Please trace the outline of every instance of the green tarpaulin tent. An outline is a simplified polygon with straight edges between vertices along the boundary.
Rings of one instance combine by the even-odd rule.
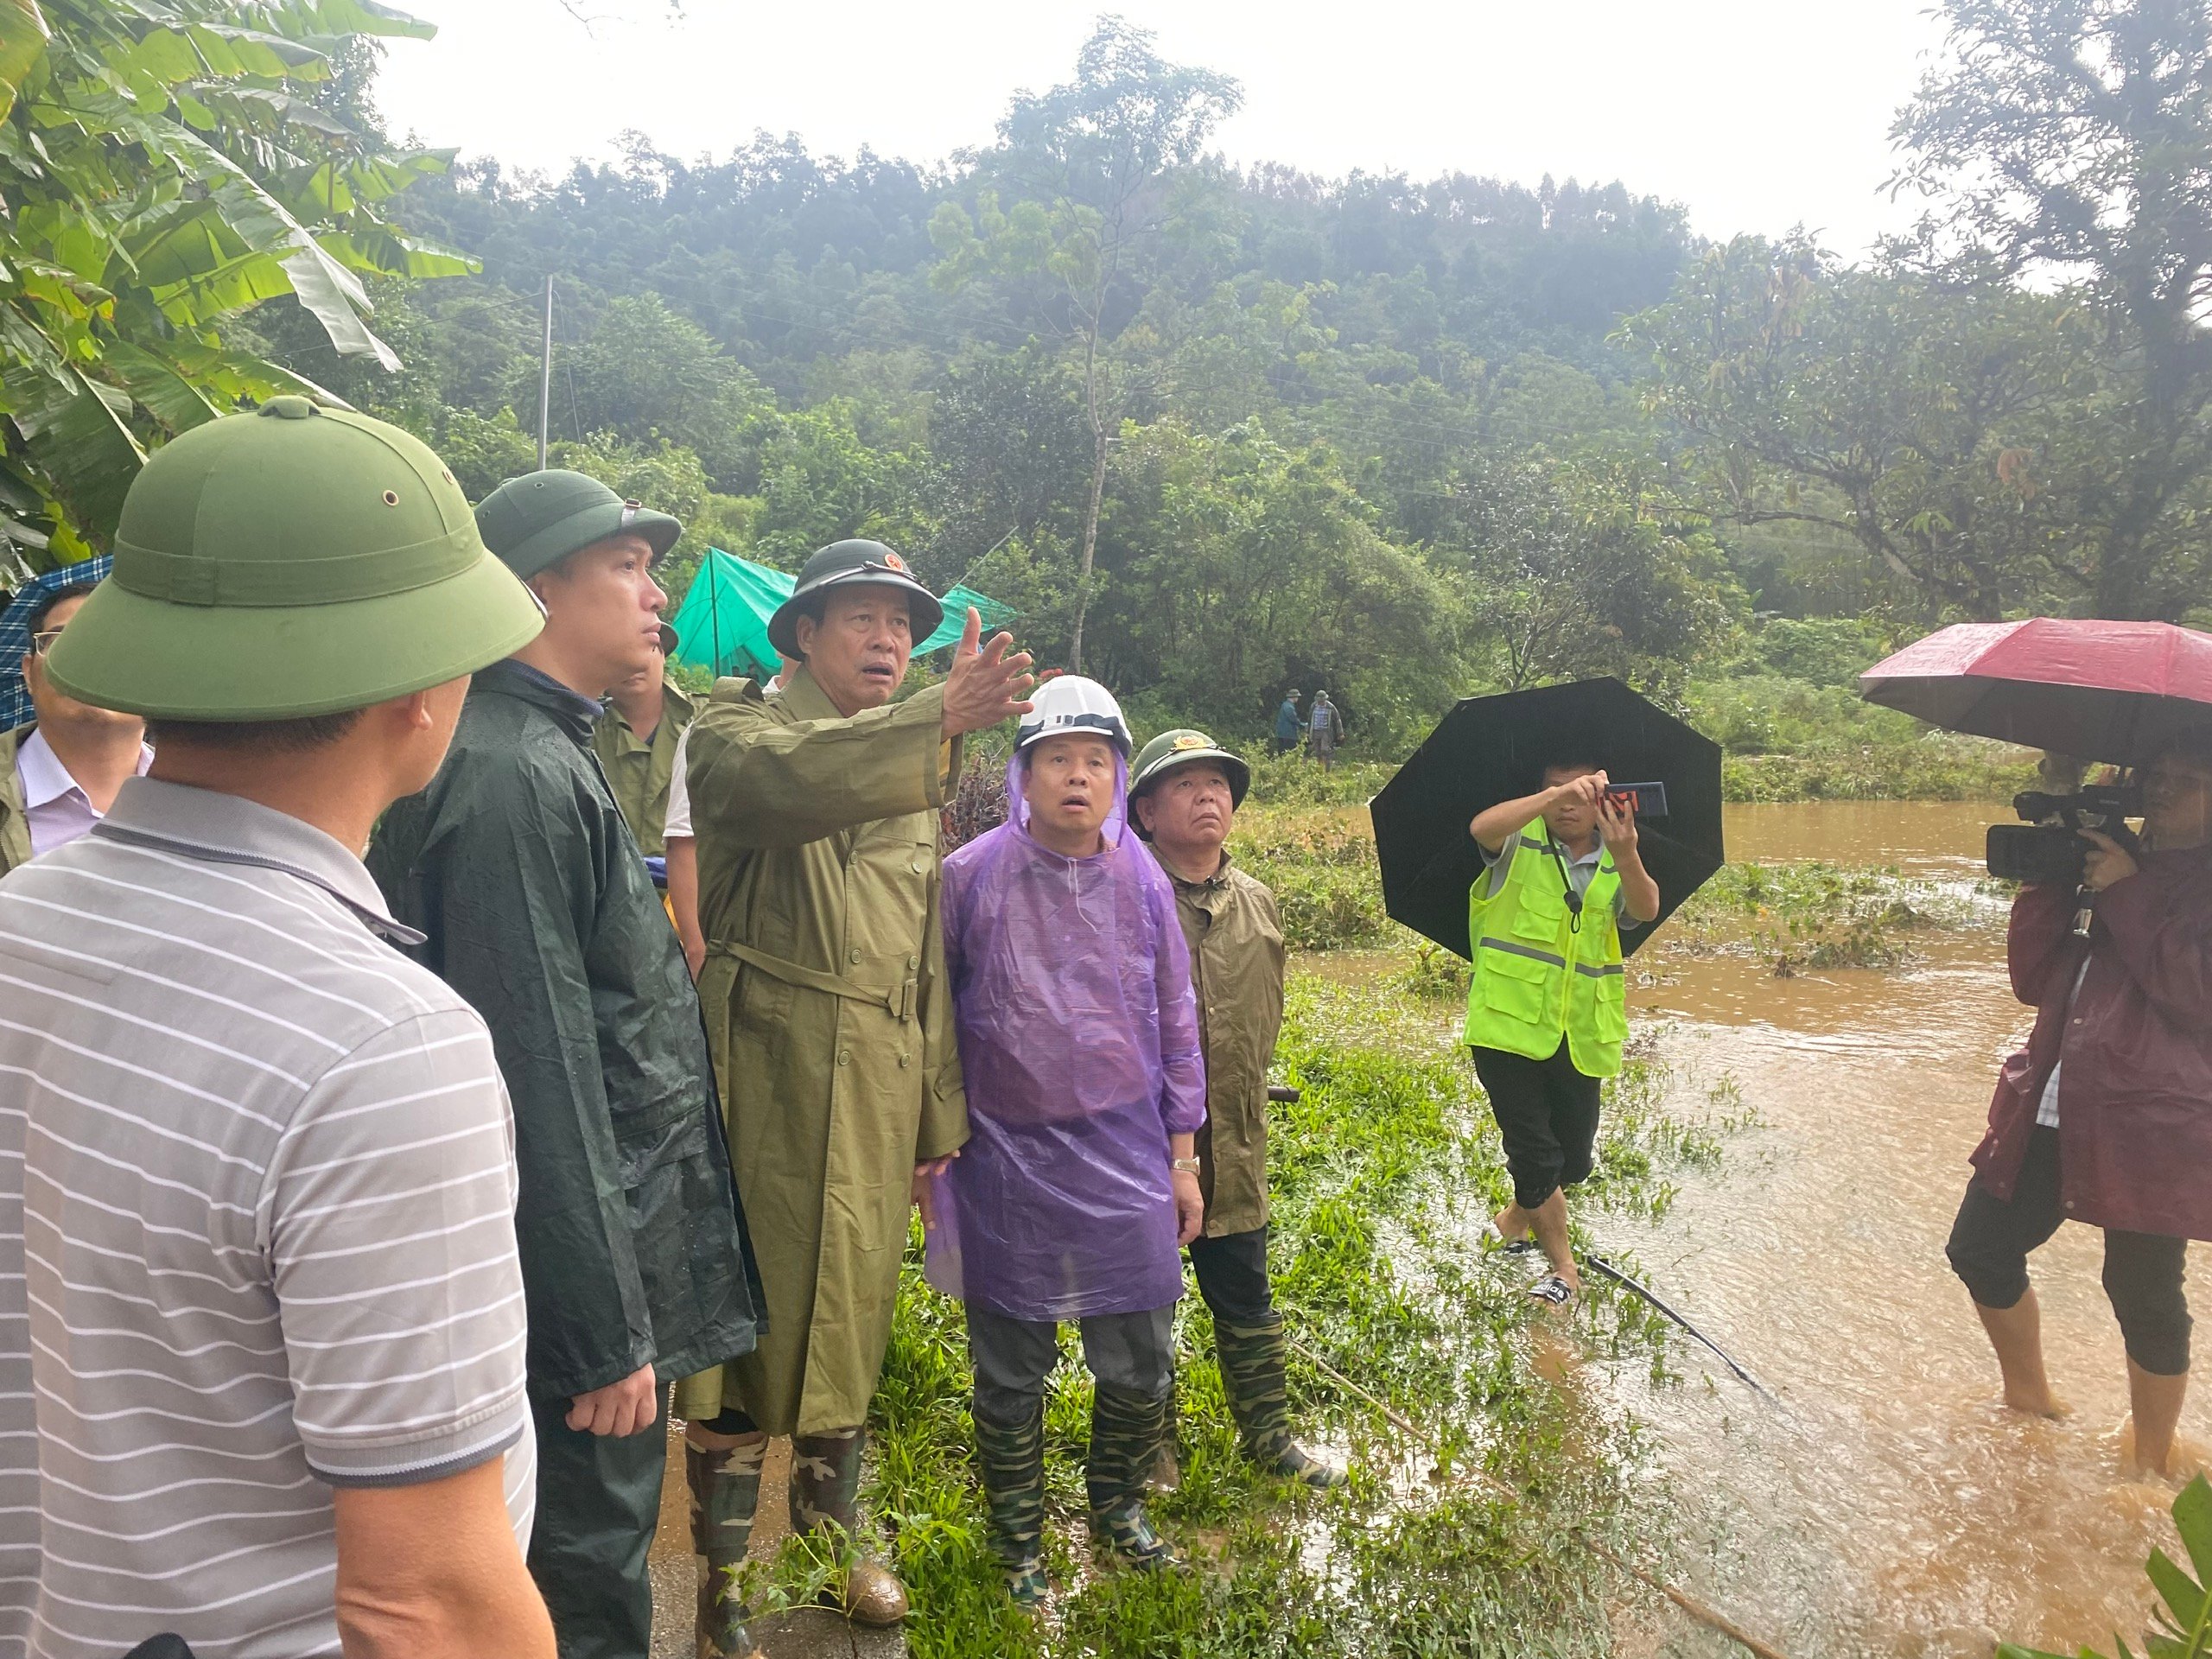
[[[793,590],[795,578],[790,574],[711,548],[673,620],[678,642],[673,660],[721,675],[738,675],[765,678],[778,672],[779,660],[767,636],[767,620]],[[978,609],[986,634],[1015,616],[1014,608],[959,584],[944,595],[945,616],[939,628],[914,648],[918,657],[954,644],[960,639],[967,607]]]

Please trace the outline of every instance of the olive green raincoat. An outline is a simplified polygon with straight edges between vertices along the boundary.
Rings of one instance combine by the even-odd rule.
[[[592,745],[617,804],[645,855],[659,856],[664,853],[664,833],[677,740],[696,713],[692,701],[673,683],[663,684],[663,714],[648,741],[639,741],[618,707],[610,702],[593,727]]]
[[[35,728],[29,724],[0,734],[0,875],[29,861],[32,855],[29,828],[16,763],[18,748]]]
[[[416,955],[485,1016],[512,1104],[519,1183],[517,1233],[527,1299],[529,1382],[540,1397],[569,1398],[623,1379],[646,1363],[678,1376],[750,1349],[760,1301],[714,1099],[707,1046],[686,965],[643,861],[588,750],[591,703],[511,659],[477,674],[446,761],[427,790],[393,805],[378,829],[367,861],[396,917],[428,936]]]
[[[700,920],[709,953],[700,982],[741,1194],[758,1251],[770,1323],[756,1352],[678,1389],[677,1414],[704,1417],[734,1406],[771,1433],[817,1433],[863,1424],[889,1338],[915,1164],[956,1150],[969,1132],[944,969],[939,913],[939,817],[949,762],[941,744],[942,693],[932,688],[902,703],[844,717],[803,668],[771,699],[749,681],[721,680],[692,728],[686,754],[699,861]]]
[[[1207,1237],[1217,1237],[1258,1230],[1268,1218],[1267,1167],[1268,1079],[1283,1014],[1287,950],[1274,898],[1265,884],[1232,865],[1226,852],[1214,878],[1193,884],[1167,870],[1176,891],[1178,915],[1189,946],[1207,1083],[1208,1123],[1197,1135]]]

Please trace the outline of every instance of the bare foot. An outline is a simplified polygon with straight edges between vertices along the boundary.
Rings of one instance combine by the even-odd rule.
[[[1510,1244],[1530,1236],[1530,1230],[1525,1215],[1516,1205],[1510,1205],[1493,1217],[1492,1229],[1501,1242]]]
[[[2190,1437],[2177,1434],[2173,1437],[2162,1466],[2149,1466],[2138,1458],[2135,1426],[2132,1414],[2122,1425],[2119,1438],[2119,1459],[2121,1471],[2127,1477],[2156,1478],[2179,1484],[2212,1469],[2212,1449]]]
[[[2005,1408],[2025,1414],[2056,1421],[2065,1419],[2072,1414],[2073,1408],[2069,1403],[2044,1388],[2039,1390],[2006,1389],[2004,1402]]]

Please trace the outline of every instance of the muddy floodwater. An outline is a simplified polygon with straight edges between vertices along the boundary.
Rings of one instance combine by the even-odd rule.
[[[1631,1013],[1662,1023],[1662,1051],[1686,1091],[1731,1076],[1759,1124],[1729,1139],[1717,1170],[1685,1176],[1680,1199],[1659,1224],[1598,1217],[1599,1243],[1637,1255],[1650,1281],[1772,1389],[1782,1403],[1770,1407],[1685,1342],[1675,1349],[1681,1381],[1658,1386],[1635,1367],[1605,1376],[1601,1393],[1650,1426],[1653,1457],[1681,1506],[1684,1574],[1790,1656],[1982,1656],[1998,1637],[2064,1650],[2142,1631],[2151,1603],[2140,1563],[2153,1543],[2173,1548],[2167,1488],[2120,1478],[2113,1441],[2126,1409],[2122,1348],[2099,1283],[2100,1236],[2070,1225],[2034,1258],[2052,1379],[2075,1412],[2063,1423],[2028,1422],[1998,1409],[1994,1360],[1942,1252],[2000,1059],[2031,1021],[2005,984],[2001,924],[1933,935],[1922,963],[1897,972],[1842,971],[1777,979],[1755,959],[1684,956],[1657,939],[1631,963]],[[1732,857],[1884,865],[1971,889],[1989,806],[1853,804],[1731,808]],[[1687,1624],[1668,1628],[1661,1650],[1688,1655],[1730,1649]],[[2201,1440],[2212,1433],[2201,1392],[2183,1416],[2183,1433]]]

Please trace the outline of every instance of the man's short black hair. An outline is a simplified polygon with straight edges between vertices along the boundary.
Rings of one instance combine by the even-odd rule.
[[[358,709],[320,715],[261,721],[209,721],[156,719],[147,722],[146,741],[157,750],[168,743],[198,746],[238,755],[308,753],[340,741],[354,728],[365,711]]]
[[[79,583],[47,593],[29,613],[27,632],[34,636],[40,632],[53,611],[65,601],[88,597],[94,590],[94,584]]]
[[[1571,754],[1546,760],[1539,770],[1538,776],[1540,783],[1546,775],[1554,772],[1565,772],[1580,775],[1596,772],[1603,769],[1598,761],[1586,755]]]

